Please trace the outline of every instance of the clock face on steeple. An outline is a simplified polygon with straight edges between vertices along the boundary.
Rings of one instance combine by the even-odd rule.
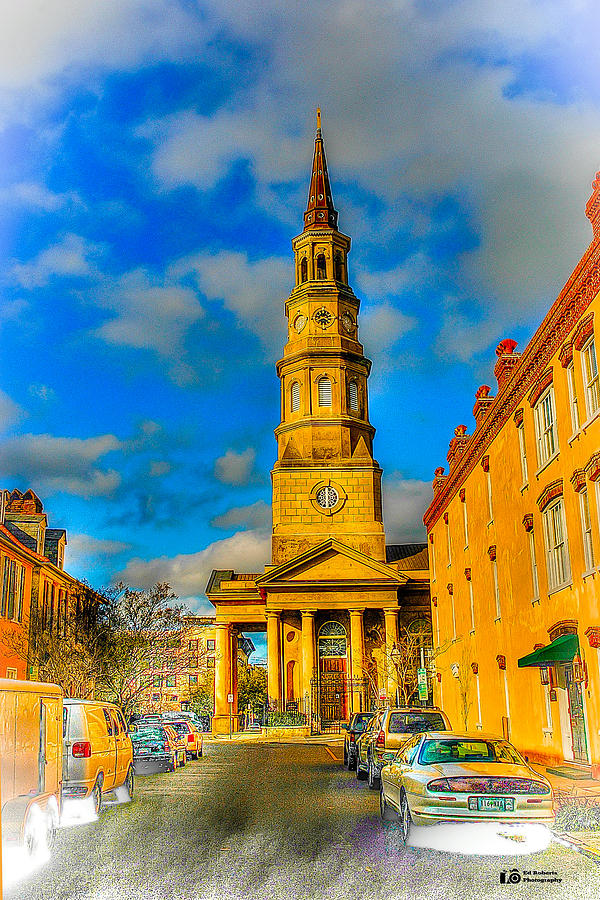
[[[320,507],[324,509],[331,509],[338,503],[339,497],[337,491],[332,486],[328,485],[318,490],[316,494],[316,500]]]
[[[324,329],[328,328],[332,323],[334,319],[333,315],[330,311],[323,307],[317,309],[313,315],[313,320]]]

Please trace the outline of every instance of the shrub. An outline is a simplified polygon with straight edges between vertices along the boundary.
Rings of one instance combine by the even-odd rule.
[[[568,831],[589,830],[600,830],[600,803],[591,801],[585,797],[573,797],[561,802],[556,809],[556,816],[555,827],[560,830]]]

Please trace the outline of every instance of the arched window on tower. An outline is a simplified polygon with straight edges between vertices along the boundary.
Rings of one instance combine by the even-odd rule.
[[[343,258],[342,253],[338,250],[335,255],[335,280],[346,283]]]
[[[328,376],[323,376],[318,381],[318,405],[321,407],[332,407],[332,383]]]
[[[291,412],[298,411],[300,407],[300,386],[298,381],[294,381],[291,386]]]
[[[317,280],[322,280],[326,279],[327,275],[326,270],[326,264],[325,255],[322,253],[317,256],[316,265],[316,276]]]
[[[359,411],[358,390],[358,386],[356,380],[351,380],[348,386],[348,390],[349,406],[352,411]]]
[[[308,265],[306,257],[304,257],[301,262],[300,269],[300,283],[305,283],[308,279]]]

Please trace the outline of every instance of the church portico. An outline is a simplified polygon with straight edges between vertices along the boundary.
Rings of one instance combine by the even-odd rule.
[[[216,608],[216,621],[232,631],[266,630],[269,705],[279,712],[295,710],[309,719],[313,728],[389,701],[395,696],[397,674],[390,662],[393,648],[399,641],[399,621],[430,617],[427,549],[425,544],[386,546],[381,495],[382,470],[373,455],[374,428],[369,419],[368,384],[371,367],[359,339],[359,302],[347,279],[351,239],[338,230],[319,120],[303,232],[292,241],[295,282],[285,306],[289,335],[276,371],[280,380],[280,422],[275,430],[277,457],[272,470],[272,529],[271,560],[260,575],[213,571],[205,593]],[[222,637],[223,658],[217,661],[214,729],[227,731],[230,705],[222,700],[235,691],[233,644]]]

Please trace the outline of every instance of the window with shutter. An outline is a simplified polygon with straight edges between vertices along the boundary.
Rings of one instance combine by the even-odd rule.
[[[324,407],[331,407],[332,403],[332,387],[330,379],[327,377],[321,377],[318,382],[318,398],[319,406]]]
[[[356,381],[352,380],[349,384],[348,389],[349,399],[349,403],[350,409],[354,411],[358,411],[359,407],[358,402],[358,387]]]
[[[295,411],[299,410],[300,406],[300,386],[298,382],[294,381],[291,387],[291,410]]]

